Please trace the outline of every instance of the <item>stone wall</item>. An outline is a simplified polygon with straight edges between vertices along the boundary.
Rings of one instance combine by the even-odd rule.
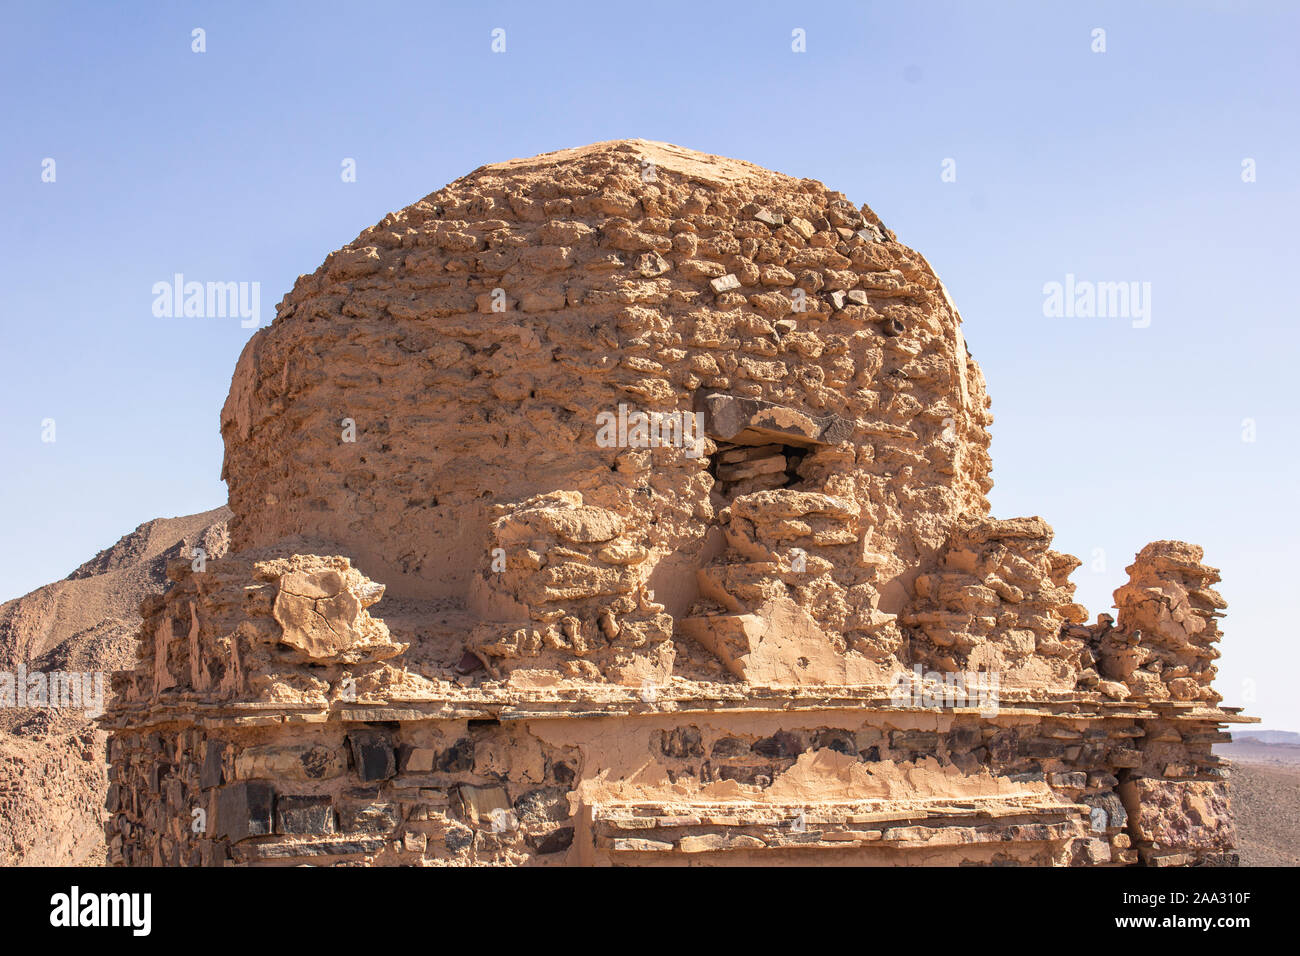
[[[175,585],[147,604],[140,664],[116,677],[108,833],[111,862],[141,865],[363,862],[378,865],[739,862],[1097,864],[1219,862],[1232,860],[1225,774],[1210,749],[1231,714],[1195,702],[1115,700],[1103,695],[1006,688],[994,699],[952,700],[950,687],[916,684],[910,697],[882,685],[784,686],[680,681],[631,689],[607,685],[524,689],[485,679],[438,685],[394,669],[408,646],[364,608],[380,590],[341,558],[298,556],[291,561],[224,558],[197,574],[183,561],[171,565]]]
[[[997,718],[844,709],[762,717],[725,711],[525,719],[412,717],[408,710],[367,714],[407,719],[284,724],[238,718],[201,727],[174,724],[114,738],[109,837],[112,862],[140,865],[330,862],[452,864],[675,863],[696,852],[713,862],[1125,864],[1142,860],[1152,863],[1220,862],[1231,848],[1223,774],[1209,754],[1209,731],[1146,720],[1068,717],[1014,708]]]

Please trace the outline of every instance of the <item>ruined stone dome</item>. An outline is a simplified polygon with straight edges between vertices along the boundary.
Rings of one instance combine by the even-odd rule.
[[[897,241],[873,212],[818,183],[662,143],[614,141],[484,167],[384,219],[295,283],[272,324],[253,335],[239,361],[222,417],[233,548],[273,548],[295,536],[329,544],[398,596],[462,600],[491,618],[537,618],[539,605],[648,591],[676,617],[711,590],[698,574],[730,545],[749,562],[815,562],[812,578],[826,579],[806,599],[842,630],[855,628],[851,616],[901,610],[913,579],[962,514],[987,514],[989,416],[982,375],[964,345],[958,313],[924,258]],[[617,416],[700,412],[708,436],[696,450],[680,443],[641,448],[636,435],[601,442],[599,415]],[[720,591],[771,590],[772,581],[735,582],[735,568],[715,573]],[[491,575],[494,550],[528,582]],[[546,558],[541,543],[553,539],[568,552]]]
[[[136,666],[113,676],[109,859],[117,863],[413,865],[742,863],[1171,865],[1232,860],[1227,788],[1213,747],[1220,724],[1244,722],[1212,688],[1224,601],[1199,547],[1159,540],[1139,552],[1109,614],[1090,626],[1067,578],[1080,561],[1051,549],[1052,530],[1041,518],[989,516],[988,400],[947,295],[923,259],[897,242],[872,212],[815,183],[657,143],[607,143],[483,168],[378,224],[302,279],[241,355],[222,420],[233,522],[231,551],[209,562],[173,561],[168,590],[145,601]],[[175,825],[196,805],[215,813],[206,829]]]

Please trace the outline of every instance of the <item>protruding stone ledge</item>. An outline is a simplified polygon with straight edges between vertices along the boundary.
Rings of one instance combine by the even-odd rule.
[[[740,688],[731,693],[690,694],[673,689],[662,689],[651,702],[629,691],[613,700],[591,693],[591,688],[575,689],[574,693],[524,697],[516,693],[486,694],[463,700],[440,698],[395,700],[389,703],[336,705],[326,710],[313,706],[288,707],[276,702],[186,703],[127,706],[98,722],[106,730],[129,728],[138,731],[157,725],[178,723],[205,727],[350,722],[429,721],[492,719],[515,721],[546,719],[583,719],[675,713],[681,714],[769,709],[757,702],[779,700],[783,711],[845,711],[887,714],[923,714],[952,717],[981,715],[980,707],[917,707],[896,705],[882,688],[846,687],[822,685],[803,688]],[[1238,708],[1206,708],[1191,704],[1159,701],[1147,703],[1093,701],[1074,692],[1051,697],[999,701],[999,716],[1015,720],[1053,718],[1087,723],[1108,719],[1160,719],[1225,724],[1254,724],[1260,719],[1241,715]],[[1081,703],[1098,707],[1095,713],[1079,712]]]
[[[739,397],[722,393],[709,393],[704,396],[705,432],[710,438],[738,445],[762,445],[772,443],[800,446],[833,445],[851,438],[854,424],[835,415],[814,417],[794,409],[763,400]]]
[[[1054,844],[1084,836],[1088,806],[1026,798],[1022,800],[974,800],[954,805],[937,799],[922,806],[877,809],[859,803],[834,806],[764,805],[733,806],[702,804],[663,806],[604,806],[593,809],[592,832],[597,846],[615,855],[656,852],[692,854],[755,850],[841,850],[857,845],[873,844],[897,850],[917,850],[978,844]]]

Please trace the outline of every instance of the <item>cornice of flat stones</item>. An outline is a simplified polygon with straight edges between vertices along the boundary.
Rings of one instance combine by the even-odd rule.
[[[1194,702],[1117,702],[1077,693],[1024,698],[1000,702],[997,712],[989,715],[979,707],[944,708],[895,705],[889,697],[861,688],[820,687],[816,689],[747,688],[733,692],[673,696],[666,694],[647,702],[635,690],[594,688],[544,692],[467,693],[457,697],[397,698],[321,705],[274,702],[214,702],[181,698],[163,703],[115,704],[98,722],[105,730],[139,729],[160,724],[188,724],[245,726],[301,723],[409,721],[596,719],[614,717],[679,716],[714,713],[783,713],[846,712],[860,714],[976,717],[990,723],[1056,719],[1090,722],[1110,720],[1160,720],[1207,724],[1253,724],[1261,719],[1241,715],[1238,708],[1206,707]]]

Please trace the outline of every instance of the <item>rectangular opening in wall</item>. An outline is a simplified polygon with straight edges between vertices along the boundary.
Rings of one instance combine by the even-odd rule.
[[[798,486],[798,466],[809,449],[802,447],[772,443],[761,445],[736,445],[719,442],[718,449],[711,458],[710,473],[718,483],[718,490],[723,497],[729,500],[741,495],[759,491]]]

